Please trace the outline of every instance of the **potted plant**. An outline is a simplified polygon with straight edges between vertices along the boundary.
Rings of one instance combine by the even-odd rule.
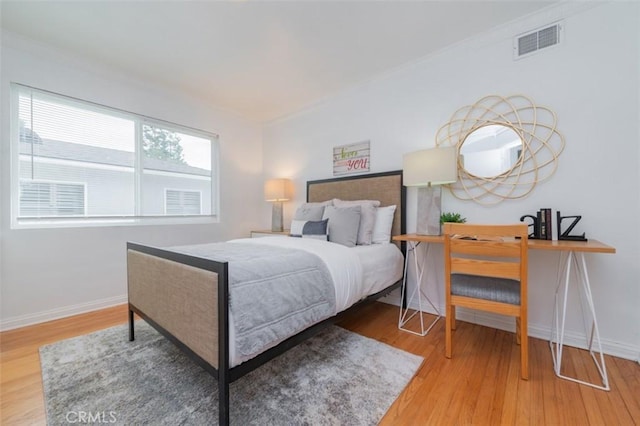
[[[462,217],[461,214],[457,213],[445,212],[441,214],[440,219],[440,223],[442,224],[446,222],[462,223],[466,223],[466,218]]]

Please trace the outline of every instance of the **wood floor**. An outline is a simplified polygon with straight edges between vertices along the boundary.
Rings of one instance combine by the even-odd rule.
[[[424,357],[422,367],[382,420],[380,425],[499,425],[631,425],[640,424],[640,365],[633,361],[607,356],[606,363],[612,390],[607,392],[556,378],[553,372],[548,341],[530,338],[530,380],[522,381],[519,377],[519,347],[515,345],[513,334],[459,321],[454,337],[453,359],[444,358],[444,336],[443,321],[439,321],[428,336],[421,337],[397,330],[397,307],[375,302],[347,318],[339,324],[350,330]],[[0,333],[0,425],[33,425],[45,424],[42,384],[38,348],[42,345],[126,322],[126,306],[117,307],[30,327]],[[568,349],[564,359],[565,373],[596,381],[598,376],[590,357],[583,350]]]

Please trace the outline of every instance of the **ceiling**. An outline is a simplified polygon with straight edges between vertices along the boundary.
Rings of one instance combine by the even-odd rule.
[[[0,4],[3,29],[71,53],[147,81],[204,98],[211,103],[256,121],[268,121],[294,113],[345,89],[427,56],[450,45],[550,5],[550,1],[296,1],[281,2],[261,1],[50,1],[42,2],[3,0]]]

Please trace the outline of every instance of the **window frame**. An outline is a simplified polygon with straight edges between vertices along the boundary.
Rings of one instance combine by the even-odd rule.
[[[10,205],[11,229],[82,227],[153,225],[198,224],[219,223],[220,205],[219,164],[219,135],[215,133],[193,128],[81,99],[17,83],[10,82],[10,128],[9,132],[10,142],[9,147],[10,165],[9,169],[10,179]],[[31,91],[53,99],[59,103],[64,103],[77,108],[84,108],[88,110],[132,120],[135,126],[134,199],[134,215],[127,216],[79,216],[36,218],[20,217],[20,184],[22,180],[20,176],[20,131],[19,98],[24,91]],[[142,215],[141,211],[143,203],[142,178],[144,171],[142,125],[154,126],[188,135],[211,140],[211,214],[187,215]],[[85,215],[87,210],[88,196],[86,182],[79,182],[85,185]],[[201,192],[201,212],[203,211],[202,196]]]

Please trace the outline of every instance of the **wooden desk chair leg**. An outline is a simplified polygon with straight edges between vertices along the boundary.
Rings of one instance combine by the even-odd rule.
[[[516,317],[516,342],[519,346],[521,342],[521,336],[520,321],[520,317]]]
[[[456,330],[457,326],[456,321],[456,307],[453,305],[451,305],[451,325],[452,330]]]
[[[446,307],[445,330],[446,339],[445,340],[445,354],[446,358],[451,358],[452,354],[452,328],[454,327],[455,319],[455,308],[448,303]]]
[[[519,325],[521,360],[521,376],[523,380],[528,380],[529,374],[529,368],[528,361],[529,357],[528,352],[528,342],[527,319],[526,315],[521,316],[523,317],[518,318]]]

